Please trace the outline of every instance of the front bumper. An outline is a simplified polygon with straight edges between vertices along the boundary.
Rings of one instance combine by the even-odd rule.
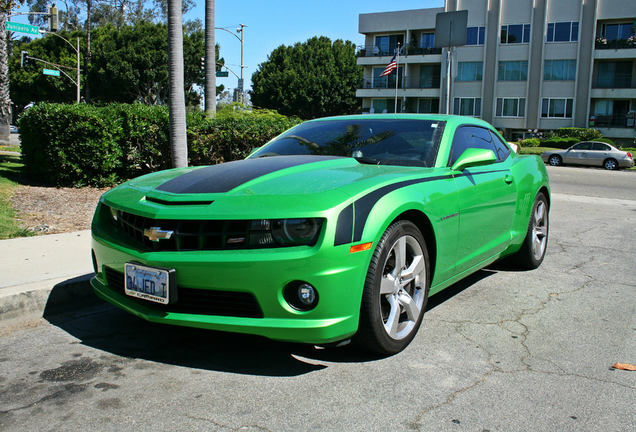
[[[336,246],[319,244],[313,247],[297,247],[262,250],[162,252],[139,252],[93,234],[92,246],[99,271],[90,283],[99,297],[143,319],[153,322],[259,335],[276,340],[311,343],[328,343],[348,338],[357,332],[361,295],[372,250],[354,253],[349,252],[349,245]],[[123,273],[124,263],[133,261],[149,266],[176,269],[177,287],[199,290],[211,290],[234,291],[253,294],[262,312],[262,318],[205,314],[162,310],[160,305],[138,301],[109,286],[105,274],[106,268]],[[319,297],[317,306],[310,311],[302,312],[291,307],[283,297],[283,288],[292,281],[306,281],[317,289]]]

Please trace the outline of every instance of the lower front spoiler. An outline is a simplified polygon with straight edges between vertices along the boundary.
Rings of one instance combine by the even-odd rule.
[[[190,314],[158,311],[139,304],[126,296],[113,291],[103,284],[95,276],[91,280],[91,285],[98,296],[112,304],[130,313],[148,321],[158,323],[194,327],[213,330],[258,335],[271,339],[281,341],[320,344],[335,342],[351,337],[357,330],[357,317],[349,316],[326,319],[278,318],[251,318],[211,315]]]

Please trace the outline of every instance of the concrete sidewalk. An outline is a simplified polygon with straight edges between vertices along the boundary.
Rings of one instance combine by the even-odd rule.
[[[59,287],[61,291],[68,291],[68,296],[55,296],[59,300],[76,295],[91,295],[92,291],[86,282],[93,273],[90,255],[90,230],[76,232],[0,240],[0,328],[10,320],[18,319],[22,320],[35,319],[42,316],[47,303],[51,306],[49,297],[53,289]],[[78,287],[82,292],[77,292]]]

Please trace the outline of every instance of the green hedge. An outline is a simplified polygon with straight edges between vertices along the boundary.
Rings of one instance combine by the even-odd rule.
[[[539,146],[541,142],[539,138],[529,138],[519,141],[520,146],[523,147],[537,147]]]
[[[562,138],[575,138],[579,141],[588,141],[597,140],[603,136],[600,131],[596,129],[592,128],[563,127],[565,128],[560,128],[554,131],[554,136]]]
[[[22,114],[18,122],[21,133],[22,154],[26,172],[32,179],[48,184],[59,186],[103,186],[112,185],[139,175],[171,167],[169,136],[169,115],[166,107],[137,104],[114,104],[98,107],[84,104],[76,105],[43,103],[30,108]],[[213,119],[207,119],[203,113],[195,112],[187,115],[189,156],[189,165],[213,164],[246,157],[253,148],[259,146],[300,121],[295,118],[289,118],[270,111],[236,111],[231,107],[221,112]]]

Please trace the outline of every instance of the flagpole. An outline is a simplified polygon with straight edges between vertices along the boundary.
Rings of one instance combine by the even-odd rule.
[[[394,113],[398,114],[397,113],[397,109],[398,91],[399,71],[399,58],[400,48],[400,44],[398,41],[397,46],[396,67],[396,74],[395,95],[395,104]]]

